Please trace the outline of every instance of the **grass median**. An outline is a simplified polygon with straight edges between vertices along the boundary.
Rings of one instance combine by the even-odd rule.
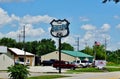
[[[88,72],[109,72],[120,71],[120,68],[118,67],[106,67],[102,69],[94,68],[79,68],[75,70],[68,70],[67,73],[75,73]]]
[[[75,70],[66,70],[68,71],[64,74],[71,74],[76,73],[74,74],[85,72],[111,72],[120,71],[120,67],[116,66],[118,67],[112,66],[108,66],[102,69],[94,68],[93,67],[87,68],[78,68]],[[69,77],[71,76],[58,75],[44,75],[42,76],[30,77],[27,79],[53,79],[58,78]]]
[[[69,77],[69,76],[57,75],[44,75],[42,76],[30,77],[27,79],[53,79],[58,78]]]

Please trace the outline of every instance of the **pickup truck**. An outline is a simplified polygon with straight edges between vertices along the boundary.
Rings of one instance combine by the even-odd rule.
[[[71,63],[72,62],[64,61],[56,61],[53,63],[53,67],[56,67],[54,68],[59,69],[59,66],[61,68],[65,68],[75,70],[76,69],[76,65]]]

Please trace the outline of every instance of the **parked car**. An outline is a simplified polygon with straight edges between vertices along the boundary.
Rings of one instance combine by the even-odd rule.
[[[76,60],[72,62],[78,66],[78,67],[82,67],[83,68],[88,67],[92,65],[92,62],[83,60],[82,61],[80,60]]]
[[[51,60],[46,60],[42,61],[41,65],[44,66],[52,66],[55,61],[58,61],[55,59],[49,59]]]
[[[82,60],[80,65],[83,67],[90,67],[92,64],[92,62],[83,60],[83,62]]]
[[[53,63],[53,67],[56,67],[54,68],[59,69],[59,67],[62,68],[72,69],[75,70],[77,66],[76,65],[71,63],[67,61],[56,61]]]

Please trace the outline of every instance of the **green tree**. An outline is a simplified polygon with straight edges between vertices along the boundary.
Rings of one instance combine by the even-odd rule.
[[[12,39],[13,38],[9,38],[3,37],[5,38],[0,39],[0,45],[3,45],[9,47],[15,47],[16,43],[16,40]]]
[[[8,67],[8,70],[10,79],[25,79],[29,76],[27,75],[30,75],[28,70],[29,68],[29,67],[24,65],[18,64],[16,64],[16,65]]]
[[[105,59],[106,54],[104,53],[106,52],[105,49],[104,45],[97,45],[99,46],[94,45],[93,48],[95,54],[96,52],[96,59],[98,60],[100,60],[103,59],[101,60]]]
[[[17,42],[15,46],[16,48],[21,49],[23,48],[23,43],[21,42]]]
[[[97,60],[100,59],[104,60],[106,55],[105,51],[106,53],[104,45],[97,45],[99,46],[94,45],[93,47],[86,46],[85,49],[84,49],[80,51],[90,55],[95,56]]]
[[[81,50],[81,52],[94,56],[93,50],[94,49],[88,46],[86,46],[85,49]]]
[[[42,55],[52,52],[56,50],[55,41],[54,41],[51,39],[42,39],[40,43],[40,45],[38,45],[37,50],[37,55],[41,56]]]
[[[105,3],[109,1],[112,1],[110,0],[103,0],[103,3]],[[120,2],[120,0],[111,0],[114,1],[116,3]]]
[[[69,43],[65,43],[65,42],[61,44],[61,50],[69,50],[73,51],[74,50],[74,46],[73,48]]]

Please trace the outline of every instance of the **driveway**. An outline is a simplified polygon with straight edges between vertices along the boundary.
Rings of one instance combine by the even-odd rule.
[[[29,71],[32,72],[36,72],[41,73],[39,72],[46,73],[56,73],[60,71],[55,69],[57,68],[53,68],[52,66],[32,66],[34,67],[30,67]],[[66,70],[64,69],[62,69],[61,72],[66,72]]]

